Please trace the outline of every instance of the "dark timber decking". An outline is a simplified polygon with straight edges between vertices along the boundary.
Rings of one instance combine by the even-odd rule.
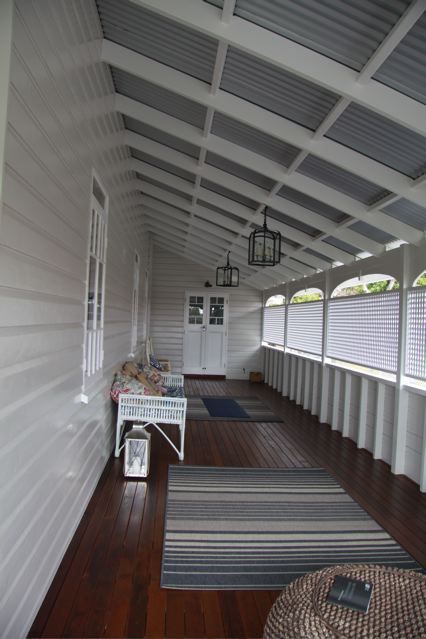
[[[266,616],[278,592],[268,591],[188,591],[164,590],[159,587],[168,464],[178,463],[177,456],[156,431],[152,433],[151,473],[147,481],[126,481],[122,474],[122,460],[112,459],[108,464],[30,632],[29,637],[135,637],[178,638],[261,637]],[[426,498],[415,484],[405,477],[392,475],[388,466],[340,435],[268,387],[236,381],[207,381],[195,379],[185,383],[187,394],[242,396],[256,394],[284,419],[283,423],[202,422],[187,421],[185,462],[189,464],[252,467],[286,467],[319,466],[326,468],[359,503],[410,553],[422,564],[426,566]]]

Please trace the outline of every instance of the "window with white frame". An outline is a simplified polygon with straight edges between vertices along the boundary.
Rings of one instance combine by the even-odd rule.
[[[105,276],[107,241],[107,227],[108,197],[98,178],[93,174],[90,207],[90,220],[89,235],[87,281],[86,320],[85,329],[85,349],[84,370],[85,378],[91,378],[102,368],[103,358]]]
[[[288,310],[287,341],[286,346],[291,349],[319,356],[322,354],[323,329],[323,292],[319,289],[310,288],[310,289],[300,291],[294,294],[290,302]]]
[[[426,270],[416,280],[413,287],[409,288],[407,294],[407,326],[405,362],[405,375],[417,379],[422,380],[426,380]]]
[[[342,361],[392,373],[396,373],[398,360],[399,297],[398,284],[391,276],[375,274],[346,282],[336,288],[328,307],[327,357]]]
[[[264,308],[263,325],[263,341],[275,346],[284,346],[285,313],[285,298],[281,295],[274,295],[269,298],[266,303]]]

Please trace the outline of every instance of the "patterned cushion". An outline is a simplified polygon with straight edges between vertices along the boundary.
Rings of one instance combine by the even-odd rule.
[[[163,368],[161,364],[155,356],[151,355],[150,356],[150,365],[159,371],[163,371]]]
[[[177,387],[167,386],[169,387],[165,387],[166,392],[166,396],[171,397],[179,397],[183,398],[184,396],[184,388],[182,387]]]
[[[152,384],[157,385],[163,385],[163,378],[161,374],[157,369],[147,365],[138,365],[140,372],[144,373],[147,378]]]
[[[116,373],[111,389],[110,394],[111,398],[118,404],[120,393],[147,395],[152,394],[149,388],[148,388],[142,384],[136,379],[132,377],[124,375],[121,373]]]

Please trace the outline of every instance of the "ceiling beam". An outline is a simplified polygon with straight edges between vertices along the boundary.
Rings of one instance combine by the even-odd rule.
[[[340,95],[348,98],[423,135],[426,135],[426,106],[374,80],[370,80],[366,86],[357,82],[358,73],[346,66],[289,39],[234,15],[230,24],[222,23],[217,8],[197,0],[131,0],[136,4],[147,8],[218,40],[224,42]]]

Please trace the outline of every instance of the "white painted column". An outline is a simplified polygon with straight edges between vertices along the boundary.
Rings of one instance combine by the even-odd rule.
[[[395,403],[392,444],[392,458],[391,469],[394,474],[403,474],[405,469],[405,461],[407,430],[408,392],[403,387],[403,382],[405,363],[406,341],[407,313],[407,290],[409,282],[409,244],[401,246],[403,252],[402,265],[402,275],[400,283],[400,304],[399,313],[398,350],[398,360],[395,390]]]
[[[350,413],[351,403],[352,381],[352,374],[346,371],[345,376],[344,400],[343,413],[342,436],[349,437],[350,425]]]
[[[328,337],[328,312],[330,293],[330,274],[328,270],[325,273],[324,300],[323,311],[323,328],[322,351],[322,364],[321,387],[320,409],[319,418],[319,422],[326,422],[328,414],[328,405],[329,381],[330,371],[325,362],[326,358]]]
[[[426,492],[426,400],[424,403],[425,411],[424,410],[423,430],[423,434],[422,449],[421,460],[420,479],[419,483],[420,485],[420,489],[422,492]]]
[[[5,159],[5,147],[7,131],[8,115],[8,104],[10,73],[10,67],[12,43],[13,27],[13,20],[14,4],[13,0],[1,0],[0,3],[0,225],[1,225],[3,202],[3,187],[5,167],[4,163]]]
[[[297,367],[298,363],[298,358],[292,355],[291,354],[290,363],[290,392],[289,396],[290,400],[295,400],[296,396]]]
[[[277,384],[276,388],[280,394],[282,389],[283,375],[284,354],[280,351],[279,353],[278,351],[278,369]]]
[[[341,372],[335,368],[334,370],[333,391],[333,398],[332,415],[331,422],[332,430],[339,430],[338,425],[339,418],[340,396],[341,376]]]
[[[318,388],[319,384],[320,364],[314,363],[313,364],[312,387],[311,412],[312,415],[318,415],[318,396],[319,392]]]
[[[298,372],[297,376],[296,399],[296,403],[299,405],[303,404],[302,403],[302,396],[303,378],[305,365],[305,361],[302,357],[298,357]]]
[[[357,448],[365,448],[366,444],[366,430],[367,408],[368,390],[368,386],[369,382],[367,378],[361,377],[359,408],[358,434],[357,437]]]
[[[375,418],[375,428],[374,435],[373,456],[374,459],[382,459],[383,452],[383,438],[384,416],[385,385],[381,382],[377,382],[376,395]]]
[[[311,406],[310,403],[310,394],[312,389],[311,386],[311,375],[312,367],[313,363],[309,360],[305,360],[304,382],[303,395],[303,407],[305,410],[309,410]]]
[[[279,357],[279,351],[275,350],[274,349],[273,358],[273,375],[272,386],[274,390],[277,389],[278,385],[278,377]]]
[[[285,398],[289,396],[289,386],[290,364],[290,356],[288,353],[284,353],[283,358],[283,373],[282,390],[282,394]]]

